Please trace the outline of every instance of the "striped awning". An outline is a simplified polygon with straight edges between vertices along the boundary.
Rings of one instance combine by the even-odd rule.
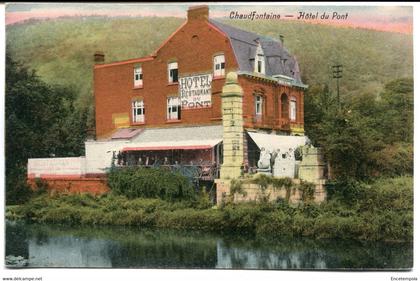
[[[191,141],[167,142],[156,142],[144,143],[140,145],[133,144],[129,146],[124,147],[121,151],[145,151],[168,150],[201,150],[210,149],[215,146],[223,140],[215,140],[211,140]]]
[[[223,126],[195,126],[193,127],[161,128],[147,128],[140,134],[124,145],[122,151],[169,150],[197,150],[210,149],[223,141]]]

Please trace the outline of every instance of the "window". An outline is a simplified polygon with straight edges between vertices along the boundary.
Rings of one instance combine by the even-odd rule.
[[[296,98],[294,97],[292,97],[290,101],[290,120],[292,121],[296,121],[297,112],[296,103]]]
[[[261,116],[263,111],[263,97],[259,95],[255,96],[255,115],[257,116]]]
[[[136,66],[134,69],[134,86],[137,87],[141,87],[143,85],[142,74],[142,70],[141,66]]]
[[[168,79],[169,83],[177,83],[178,81],[178,64],[177,62],[173,62],[168,64]]]
[[[265,60],[263,50],[260,44],[259,44],[257,48],[255,60],[255,64],[254,69],[255,72],[265,74]]]
[[[133,123],[144,123],[145,119],[145,113],[144,104],[143,100],[137,100],[132,102],[133,116],[132,114],[133,119]]]
[[[181,118],[181,110],[180,101],[179,97],[168,97],[167,102],[167,119],[170,120],[180,120]]]
[[[288,97],[284,92],[281,97],[281,118],[287,119],[289,115],[289,106]]]
[[[218,55],[214,57],[214,77],[218,77],[226,75],[225,74],[225,59],[224,55]]]
[[[262,66],[263,62],[260,58],[259,56],[259,60],[257,62],[257,71],[258,73],[262,73]]]

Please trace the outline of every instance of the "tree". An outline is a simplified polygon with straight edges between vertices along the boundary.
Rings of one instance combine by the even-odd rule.
[[[305,96],[305,124],[306,132],[315,145],[321,146],[328,161],[335,177],[349,177],[357,179],[366,179],[372,176],[411,174],[413,165],[412,145],[413,127],[413,86],[412,79],[399,79],[386,84],[384,92],[379,95],[375,93],[364,93],[345,103],[340,110],[336,105],[336,101],[329,92],[327,87],[316,86],[311,88]]]
[[[380,95],[381,100],[380,101],[382,108],[382,113],[380,118],[385,121],[380,128],[386,135],[387,143],[391,144],[395,142],[402,142],[413,143],[414,125],[414,113],[413,78],[403,78],[392,81],[385,85],[385,90]]]
[[[306,133],[315,145],[318,145],[322,138],[322,135],[320,131],[322,125],[330,112],[334,112],[336,109],[336,100],[333,96],[328,87],[328,85],[317,85],[311,86],[305,94],[304,113],[305,111],[305,129]]]
[[[17,203],[21,201],[24,188],[26,167],[28,158],[59,156],[69,156],[80,155],[83,150],[83,144],[86,134],[86,113],[75,108],[74,103],[76,97],[71,90],[56,86],[50,86],[40,80],[33,71],[30,71],[12,59],[7,52],[6,57],[6,97],[5,102],[6,124],[6,195],[7,203]],[[21,195],[17,196],[18,190]]]

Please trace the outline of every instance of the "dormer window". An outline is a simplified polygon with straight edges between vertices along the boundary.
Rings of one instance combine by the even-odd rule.
[[[225,59],[224,55],[218,55],[214,57],[214,77],[221,77],[225,75]]]
[[[259,44],[256,51],[255,61],[254,72],[265,74],[265,59],[263,50],[261,46],[261,44]]]
[[[172,62],[168,64],[168,79],[169,83],[177,83],[178,81],[178,63],[176,62]]]

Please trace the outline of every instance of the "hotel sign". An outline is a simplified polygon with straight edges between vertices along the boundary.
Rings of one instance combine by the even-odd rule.
[[[185,76],[179,78],[179,93],[181,105],[182,109],[202,108],[211,107],[211,90],[212,74],[198,74],[200,75]]]

